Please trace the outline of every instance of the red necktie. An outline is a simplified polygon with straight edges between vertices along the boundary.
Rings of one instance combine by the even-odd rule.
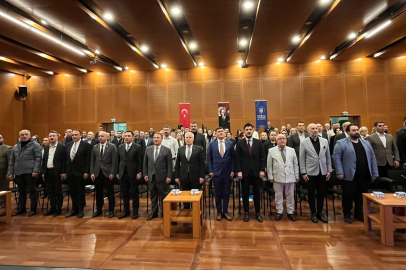
[[[250,155],[252,155],[252,147],[250,143],[250,140],[247,140],[248,144],[248,147]]]

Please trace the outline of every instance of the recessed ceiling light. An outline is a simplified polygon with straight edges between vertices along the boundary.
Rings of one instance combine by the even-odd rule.
[[[87,70],[86,69],[78,68],[78,70],[84,73],[87,73]]]
[[[100,51],[98,50],[93,51],[95,52],[95,54],[99,55],[100,53]]]
[[[237,60],[237,64],[242,65],[243,64],[243,60],[239,60],[238,62]]]
[[[51,75],[54,75],[54,72],[50,71],[45,71],[43,72],[47,73]]]
[[[239,41],[239,44],[243,46],[245,46],[247,44],[247,40],[243,39]]]
[[[201,61],[198,65],[201,67],[205,66],[206,65],[202,62]]]
[[[322,4],[325,4],[329,2],[331,2],[331,0],[320,0],[321,5]]]
[[[127,66],[123,69],[128,70],[129,68]]]
[[[249,28],[248,26],[243,26],[244,31],[245,30]]]
[[[165,68],[164,69],[168,67],[164,64],[163,65],[162,63],[161,68]]]
[[[297,35],[293,37],[292,41],[295,43],[301,42],[300,41],[301,39],[299,35]]]
[[[357,36],[357,34],[353,32],[349,34],[348,38],[351,39],[355,39]]]
[[[324,60],[327,58],[324,56],[325,55],[321,56],[321,58],[319,59]]]
[[[145,53],[149,51],[149,48],[147,46],[143,45],[140,47],[140,50]]]
[[[380,56],[381,55],[385,53],[385,51],[380,52],[376,53],[374,55],[375,58]]]
[[[283,62],[285,60],[282,58],[278,58],[278,62]]]
[[[304,24],[309,25],[313,23],[309,21]]]
[[[337,54],[332,54],[334,55],[330,56],[330,60],[331,60],[337,57],[339,55]]]
[[[246,1],[243,5],[245,9],[251,9],[253,6],[254,5],[252,1]]]
[[[172,8],[171,13],[174,15],[179,15],[181,12],[179,8]]]
[[[41,20],[41,23],[45,25],[48,23],[44,20]]]
[[[113,16],[111,13],[105,13],[103,16],[103,18],[110,21],[113,20],[114,17]]]
[[[189,44],[189,46],[191,49],[195,49],[197,47],[196,43],[193,42]]]
[[[183,33],[189,33],[189,31],[187,30],[183,30]]]

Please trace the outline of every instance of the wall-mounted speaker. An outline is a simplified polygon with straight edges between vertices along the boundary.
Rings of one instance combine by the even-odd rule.
[[[19,85],[18,88],[18,93],[22,100],[25,100],[25,96],[26,97],[28,96],[27,87],[28,86],[23,85]]]

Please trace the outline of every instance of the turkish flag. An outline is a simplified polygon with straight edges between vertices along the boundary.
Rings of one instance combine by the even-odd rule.
[[[184,127],[189,127],[190,125],[190,103],[179,103],[179,125],[181,125]]]

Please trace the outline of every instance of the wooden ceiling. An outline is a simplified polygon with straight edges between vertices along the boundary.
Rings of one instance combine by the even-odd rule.
[[[173,69],[188,69],[196,66],[176,29],[177,25],[170,21],[171,11],[164,9],[162,3],[179,6],[192,32],[200,53],[200,57],[206,66],[219,68],[235,65],[239,56],[238,52],[239,16],[243,11],[245,2],[250,0],[107,0],[0,0],[0,52],[0,56],[17,61],[19,65],[0,60],[0,69],[21,74],[50,76],[44,70],[60,73],[82,74],[83,70],[106,72],[119,72],[120,67],[125,69],[149,71],[157,68],[153,63]],[[396,41],[406,36],[406,5],[406,0],[313,0],[297,1],[263,0],[259,4],[252,32],[252,39],[249,45],[247,64],[254,66],[274,63],[280,58],[286,61],[287,56],[291,55],[290,62],[300,63],[319,60],[322,55],[328,59],[343,44],[348,41],[348,36],[350,32],[360,33],[376,21],[386,15],[385,10],[396,4],[399,8],[391,24],[370,38],[363,38],[342,52],[331,61],[347,60],[371,56]],[[406,41],[386,49],[379,59],[406,56]],[[86,53],[81,55],[34,32],[30,27],[34,27],[71,46]],[[113,17],[112,21],[102,17],[92,18],[83,7],[83,3],[90,3],[101,14],[110,13]],[[296,47],[291,39],[307,26],[311,26],[311,30],[307,34],[308,38]],[[330,11],[320,15],[316,21],[309,22],[323,5],[331,5]],[[143,44],[149,48],[149,56],[138,51]],[[90,63],[95,57],[103,62],[96,65]],[[17,22],[22,22],[30,26],[24,28]],[[118,25],[124,32],[116,31]],[[99,55],[93,54],[97,50]],[[48,22],[43,24],[41,20]]]

